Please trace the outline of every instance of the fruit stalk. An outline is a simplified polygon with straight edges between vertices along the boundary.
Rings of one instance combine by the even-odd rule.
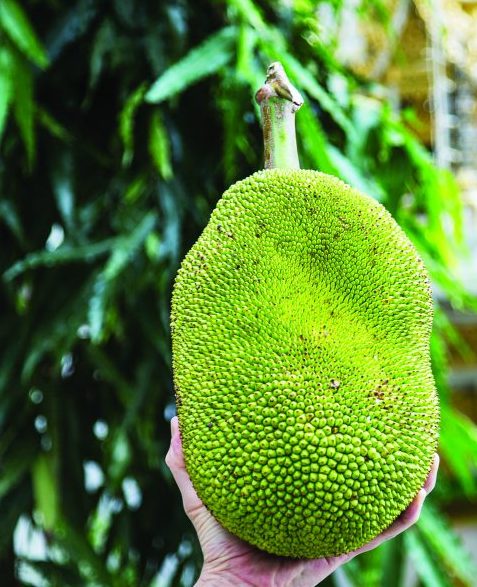
[[[255,98],[260,107],[262,120],[264,141],[264,165],[265,169],[279,168],[284,169],[300,169],[296,142],[295,123],[295,113],[303,103],[303,98],[289,80],[280,62],[275,62],[268,67],[266,80],[264,84],[257,92]]]

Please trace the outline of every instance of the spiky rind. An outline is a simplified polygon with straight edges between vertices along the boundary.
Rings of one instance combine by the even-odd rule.
[[[360,547],[384,530],[408,506],[426,478],[435,452],[438,432],[438,403],[428,356],[433,307],[426,270],[411,243],[383,206],[332,177],[314,171],[268,170],[257,173],[231,187],[220,200],[204,232],[183,261],[175,283],[172,307],[173,360],[179,419],[187,469],[199,496],[222,525],[234,534],[268,552],[286,556],[313,558],[342,554]]]

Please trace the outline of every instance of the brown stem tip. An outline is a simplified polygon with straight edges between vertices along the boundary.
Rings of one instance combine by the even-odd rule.
[[[303,105],[303,98],[289,80],[280,62],[273,62],[268,68],[265,83],[257,92],[255,97],[258,105],[272,97],[281,98],[288,100],[294,105],[293,111],[295,112]]]
[[[265,84],[258,91],[255,97],[260,106],[264,141],[264,169],[300,169],[295,134],[295,113],[303,103],[303,98],[289,80],[280,62],[274,62],[268,68]]]

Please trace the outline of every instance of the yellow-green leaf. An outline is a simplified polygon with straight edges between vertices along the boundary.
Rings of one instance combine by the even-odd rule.
[[[12,95],[12,87],[11,62],[10,54],[6,48],[0,48],[0,142],[6,122]]]
[[[152,159],[158,171],[165,180],[169,180],[173,175],[173,173],[170,158],[170,148],[168,136],[159,113],[157,111],[152,114],[150,123],[149,142],[149,151]]]
[[[34,114],[33,83],[31,68],[20,58],[15,58],[13,86],[14,90],[13,111],[26,151],[28,164],[30,169],[34,161],[35,153]]]
[[[235,27],[227,27],[208,37],[202,44],[192,50],[184,57],[165,71],[154,83],[145,96],[147,102],[158,103],[179,93],[192,84],[218,71],[230,61],[234,53],[233,47],[237,32]]]
[[[138,108],[142,104],[146,88],[144,82],[128,97],[120,113],[119,120],[119,129],[124,148],[123,162],[126,166],[131,162],[133,154],[134,144],[134,137],[133,133],[134,117]]]
[[[43,68],[48,65],[48,59],[45,51],[37,37],[24,11],[18,3],[14,0],[1,0],[0,5],[0,26],[19,50],[23,52],[26,56],[38,66]]]
[[[33,484],[36,508],[42,519],[42,525],[45,530],[54,530],[60,515],[59,506],[59,495],[58,488],[55,477],[54,466],[52,456],[48,454],[41,454],[37,459],[32,469]]]

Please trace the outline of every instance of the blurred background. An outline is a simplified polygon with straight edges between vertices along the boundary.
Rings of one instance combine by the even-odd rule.
[[[414,242],[430,271],[435,297],[432,361],[442,405],[440,453],[443,459],[437,488],[427,502],[418,525],[393,541],[348,563],[325,583],[339,587],[475,587],[477,583],[477,39],[477,2],[471,0],[96,0],[0,0],[0,233],[1,237],[0,474],[0,585],[143,587],[192,586],[201,564],[200,552],[163,459],[169,444],[169,420],[174,414],[169,327],[169,304],[172,281],[181,258],[199,235],[220,195],[231,183],[262,167],[262,137],[254,95],[270,62],[280,60],[307,102],[296,117],[301,166],[333,174],[382,201]]]

